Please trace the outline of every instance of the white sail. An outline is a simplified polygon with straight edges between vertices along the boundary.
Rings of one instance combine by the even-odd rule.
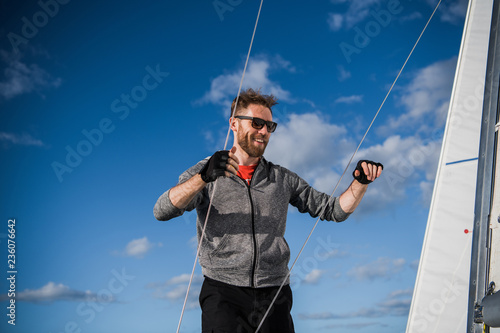
[[[427,226],[406,332],[410,333],[425,332],[466,332],[469,290],[470,263],[476,187],[477,168],[485,76],[486,70],[493,0],[470,0],[468,8],[449,109]]]

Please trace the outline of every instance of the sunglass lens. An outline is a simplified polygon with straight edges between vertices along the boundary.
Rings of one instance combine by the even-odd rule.
[[[265,124],[265,121],[262,119],[254,118],[252,121],[252,127],[254,127],[256,129],[262,129]]]

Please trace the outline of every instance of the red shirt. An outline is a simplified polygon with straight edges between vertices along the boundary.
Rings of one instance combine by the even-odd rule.
[[[257,164],[248,166],[240,165],[239,164],[239,169],[237,175],[242,179],[247,182],[248,185],[250,185],[250,182],[254,172],[257,166]]]

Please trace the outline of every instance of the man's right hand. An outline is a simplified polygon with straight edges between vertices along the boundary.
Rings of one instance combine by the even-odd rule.
[[[237,158],[234,154],[236,147],[233,147],[230,151],[226,150],[218,151],[211,156],[207,163],[204,167],[200,172],[201,177],[204,182],[207,183],[215,181],[218,177],[223,176],[229,177],[232,174],[237,175],[238,169],[239,169],[238,164],[239,162]]]

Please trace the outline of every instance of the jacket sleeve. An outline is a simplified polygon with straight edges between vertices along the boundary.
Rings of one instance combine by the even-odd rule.
[[[169,197],[170,188],[159,197],[154,207],[153,212],[156,219],[160,221],[166,221],[171,219],[182,215],[186,211],[191,211],[197,207],[204,198],[204,190],[198,193],[188,205],[184,209],[180,209],[174,206],[171,201]],[[197,164],[184,172],[179,177],[178,185],[183,183],[188,180],[199,172],[203,167],[207,161],[207,159],[201,161]]]
[[[288,181],[292,189],[290,203],[298,209],[302,213],[308,213],[313,217],[320,217],[321,220],[325,220],[339,222],[346,220],[350,214],[345,212],[341,207],[338,198],[326,194],[316,190],[296,174],[288,170]]]

